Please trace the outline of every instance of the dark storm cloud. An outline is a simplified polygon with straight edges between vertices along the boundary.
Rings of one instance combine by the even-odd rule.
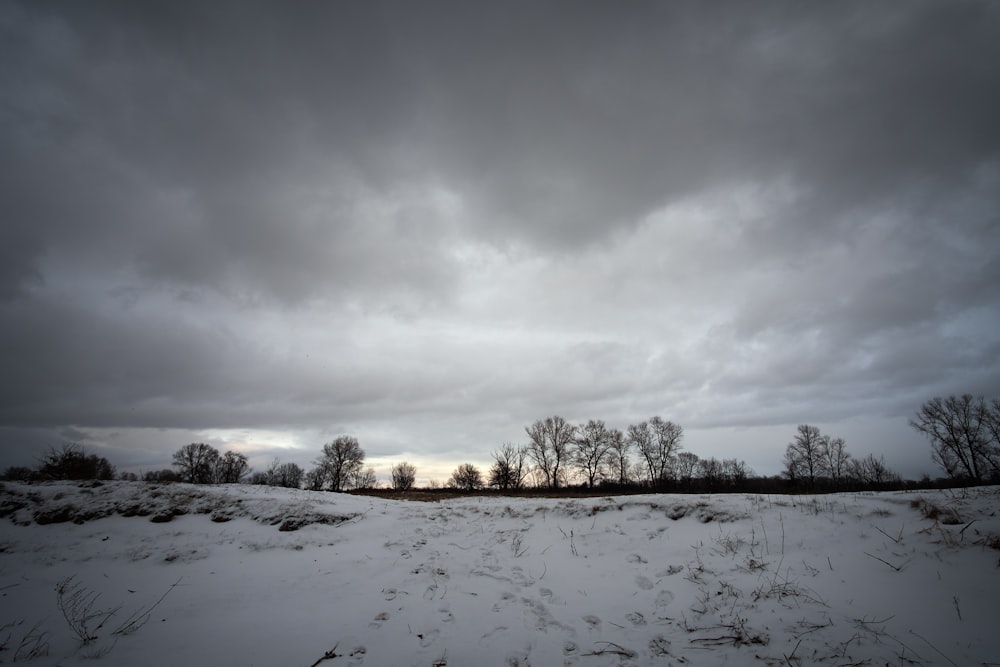
[[[490,424],[536,418],[532,410],[629,419],[671,409],[698,425],[781,423],[873,412],[898,416],[927,394],[969,390],[1000,394],[996,357],[1000,240],[1000,13],[993,2],[901,3],[381,3],[0,3],[0,344],[4,350],[1,425],[21,427],[124,426],[194,429],[363,423],[374,418],[489,414]]]

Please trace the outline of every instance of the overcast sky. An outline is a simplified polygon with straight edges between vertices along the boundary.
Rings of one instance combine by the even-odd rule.
[[[1000,4],[993,2],[369,2],[0,2],[0,465],[32,465],[47,446],[78,441],[127,470],[167,468],[172,451],[194,440],[246,451],[259,469],[275,456],[307,466],[336,434],[355,434],[383,479],[394,461],[417,463],[419,484],[468,460],[484,466],[497,445],[526,441],[524,426],[556,413],[574,422],[598,417],[620,428],[658,414],[685,427],[685,446],[700,456],[741,457],[760,474],[774,474],[799,422],[845,437],[854,456],[876,453],[905,475],[939,474],[907,420],[925,399],[955,392],[1000,397]]]

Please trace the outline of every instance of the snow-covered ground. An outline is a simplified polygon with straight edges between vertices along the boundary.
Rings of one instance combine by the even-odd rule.
[[[0,493],[0,661],[38,664],[307,666],[370,665],[581,665],[1000,665],[1000,489],[812,496],[654,495],[574,499],[474,497],[427,503],[247,486],[202,487],[135,483],[22,485],[5,482]]]

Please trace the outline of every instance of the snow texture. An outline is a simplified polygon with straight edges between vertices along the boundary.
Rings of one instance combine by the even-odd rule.
[[[36,664],[309,666],[368,665],[520,665],[987,665],[1000,663],[997,603],[1000,597],[1000,489],[808,496],[654,495],[572,499],[469,497],[427,503],[251,486],[198,486],[121,483],[3,484],[0,494],[0,661]]]

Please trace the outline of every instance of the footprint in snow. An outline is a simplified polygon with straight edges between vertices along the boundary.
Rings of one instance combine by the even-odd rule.
[[[643,614],[639,612],[630,612],[625,615],[626,619],[635,626],[641,626],[646,625],[646,620]]]
[[[355,665],[358,664],[362,664],[364,661],[364,657],[367,652],[365,646],[358,646],[353,649],[349,655],[349,664]]]
[[[655,600],[655,606],[658,613],[662,613],[664,609],[672,603],[675,597],[674,593],[668,590],[661,590],[658,594]]]
[[[599,629],[601,626],[601,620],[599,617],[592,615],[586,615],[581,618],[589,625],[591,629]]]
[[[398,594],[396,588],[388,588],[383,590],[383,595],[385,600],[390,601],[395,600]]]
[[[373,629],[377,629],[381,627],[384,623],[384,622],[390,618],[390,614],[387,612],[380,612],[374,617],[372,622],[368,626]]]
[[[448,623],[454,621],[454,617],[452,613],[448,608],[442,608],[438,610],[441,622]]]
[[[645,590],[650,590],[654,587],[654,583],[650,579],[646,577],[638,574],[635,578],[635,582],[638,588]]]
[[[436,630],[430,630],[416,635],[420,643],[421,647],[425,648],[430,646],[436,641],[440,631]]]

